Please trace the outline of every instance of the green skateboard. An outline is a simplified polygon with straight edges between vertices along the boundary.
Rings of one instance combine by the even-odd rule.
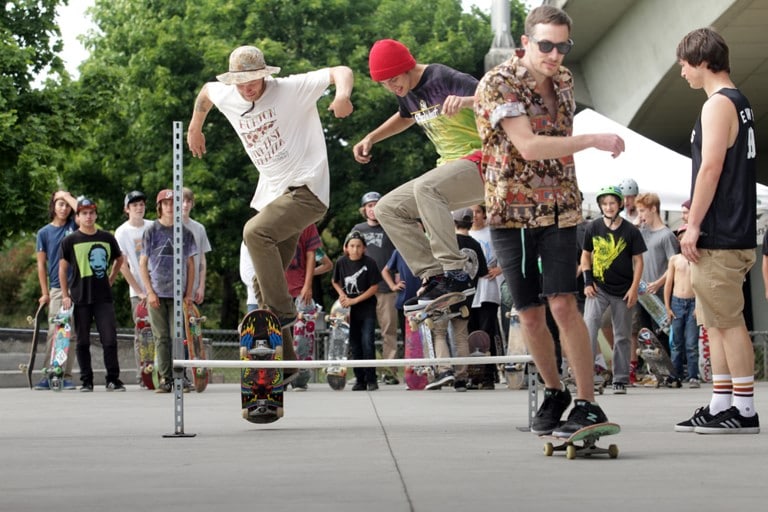
[[[611,444],[606,448],[596,446],[597,441],[603,436],[618,434],[620,431],[620,426],[615,423],[606,422],[604,423],[599,423],[580,429],[567,438],[559,438],[549,435],[539,437],[556,439],[561,444],[554,444],[551,442],[546,442],[544,446],[544,455],[551,456],[554,452],[565,451],[567,459],[573,459],[577,457],[589,457],[593,455],[607,455],[613,459],[617,458],[619,453],[617,445]]]

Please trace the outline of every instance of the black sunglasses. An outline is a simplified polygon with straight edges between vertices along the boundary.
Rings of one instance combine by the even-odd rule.
[[[554,43],[550,41],[539,41],[531,35],[527,36],[535,43],[537,44],[539,49],[542,53],[546,54],[550,53],[553,49],[557,49],[558,53],[565,55],[569,53],[574,45],[574,42],[570,39],[566,42],[558,43]]]

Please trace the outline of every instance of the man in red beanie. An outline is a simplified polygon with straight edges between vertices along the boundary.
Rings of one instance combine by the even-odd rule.
[[[451,292],[475,293],[465,267],[467,259],[459,250],[450,211],[481,203],[484,195],[483,183],[478,166],[481,144],[476,128],[472,107],[478,79],[441,64],[418,64],[406,46],[396,40],[386,39],[376,42],[370,50],[369,65],[371,77],[397,96],[399,110],[354,146],[353,151],[356,160],[364,164],[370,162],[373,145],[418,124],[433,143],[438,154],[437,167],[402,185],[381,198],[375,209],[375,215],[415,275],[425,282],[422,294],[405,305],[406,310],[422,307],[441,295]],[[425,235],[417,219],[423,223]]]

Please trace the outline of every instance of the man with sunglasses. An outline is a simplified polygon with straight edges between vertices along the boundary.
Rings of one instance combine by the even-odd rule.
[[[545,398],[532,424],[533,433],[567,437],[580,428],[608,420],[594,400],[592,351],[586,326],[577,306],[577,262],[573,255],[577,246],[577,225],[582,224],[581,202],[572,153],[591,147],[610,152],[616,158],[624,149],[624,141],[616,134],[596,134],[572,135],[575,100],[572,74],[561,63],[574,44],[570,36],[571,19],[563,10],[550,6],[540,6],[529,12],[521,41],[525,54],[521,57],[515,56],[488,72],[479,83],[474,106],[478,130],[483,143],[482,167],[486,181],[486,206],[497,258],[512,292],[514,304],[519,313],[526,344],[545,383]],[[567,421],[561,424],[561,417],[572,401],[570,394],[561,381],[555,358],[554,342],[546,323],[545,299],[559,327],[562,344],[575,377],[578,395]]]

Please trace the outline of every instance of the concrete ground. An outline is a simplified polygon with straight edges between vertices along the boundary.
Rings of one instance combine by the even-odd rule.
[[[193,438],[163,438],[174,430],[173,395],[159,395],[130,385],[126,393],[109,393],[99,386],[94,393],[34,391],[22,388],[0,389],[2,416],[0,420],[0,510],[11,512],[50,510],[175,511],[222,510],[362,512],[532,510],[673,510],[677,512],[725,509],[754,511],[766,497],[762,482],[768,453],[766,434],[720,436],[674,433],[673,424],[690,416],[696,407],[707,404],[711,390],[631,388],[626,396],[606,395],[598,398],[609,418],[623,426],[620,435],[604,438],[600,444],[617,443],[620,457],[567,460],[562,453],[544,457],[542,439],[516,428],[527,425],[527,392],[498,388],[494,391],[407,391],[404,386],[382,386],[378,392],[334,392],[326,384],[311,384],[308,393],[286,392],[286,417],[266,427],[248,423],[240,418],[238,385],[211,385],[203,394],[184,394],[184,430]],[[760,382],[756,391],[757,409],[768,416],[768,384]]]

